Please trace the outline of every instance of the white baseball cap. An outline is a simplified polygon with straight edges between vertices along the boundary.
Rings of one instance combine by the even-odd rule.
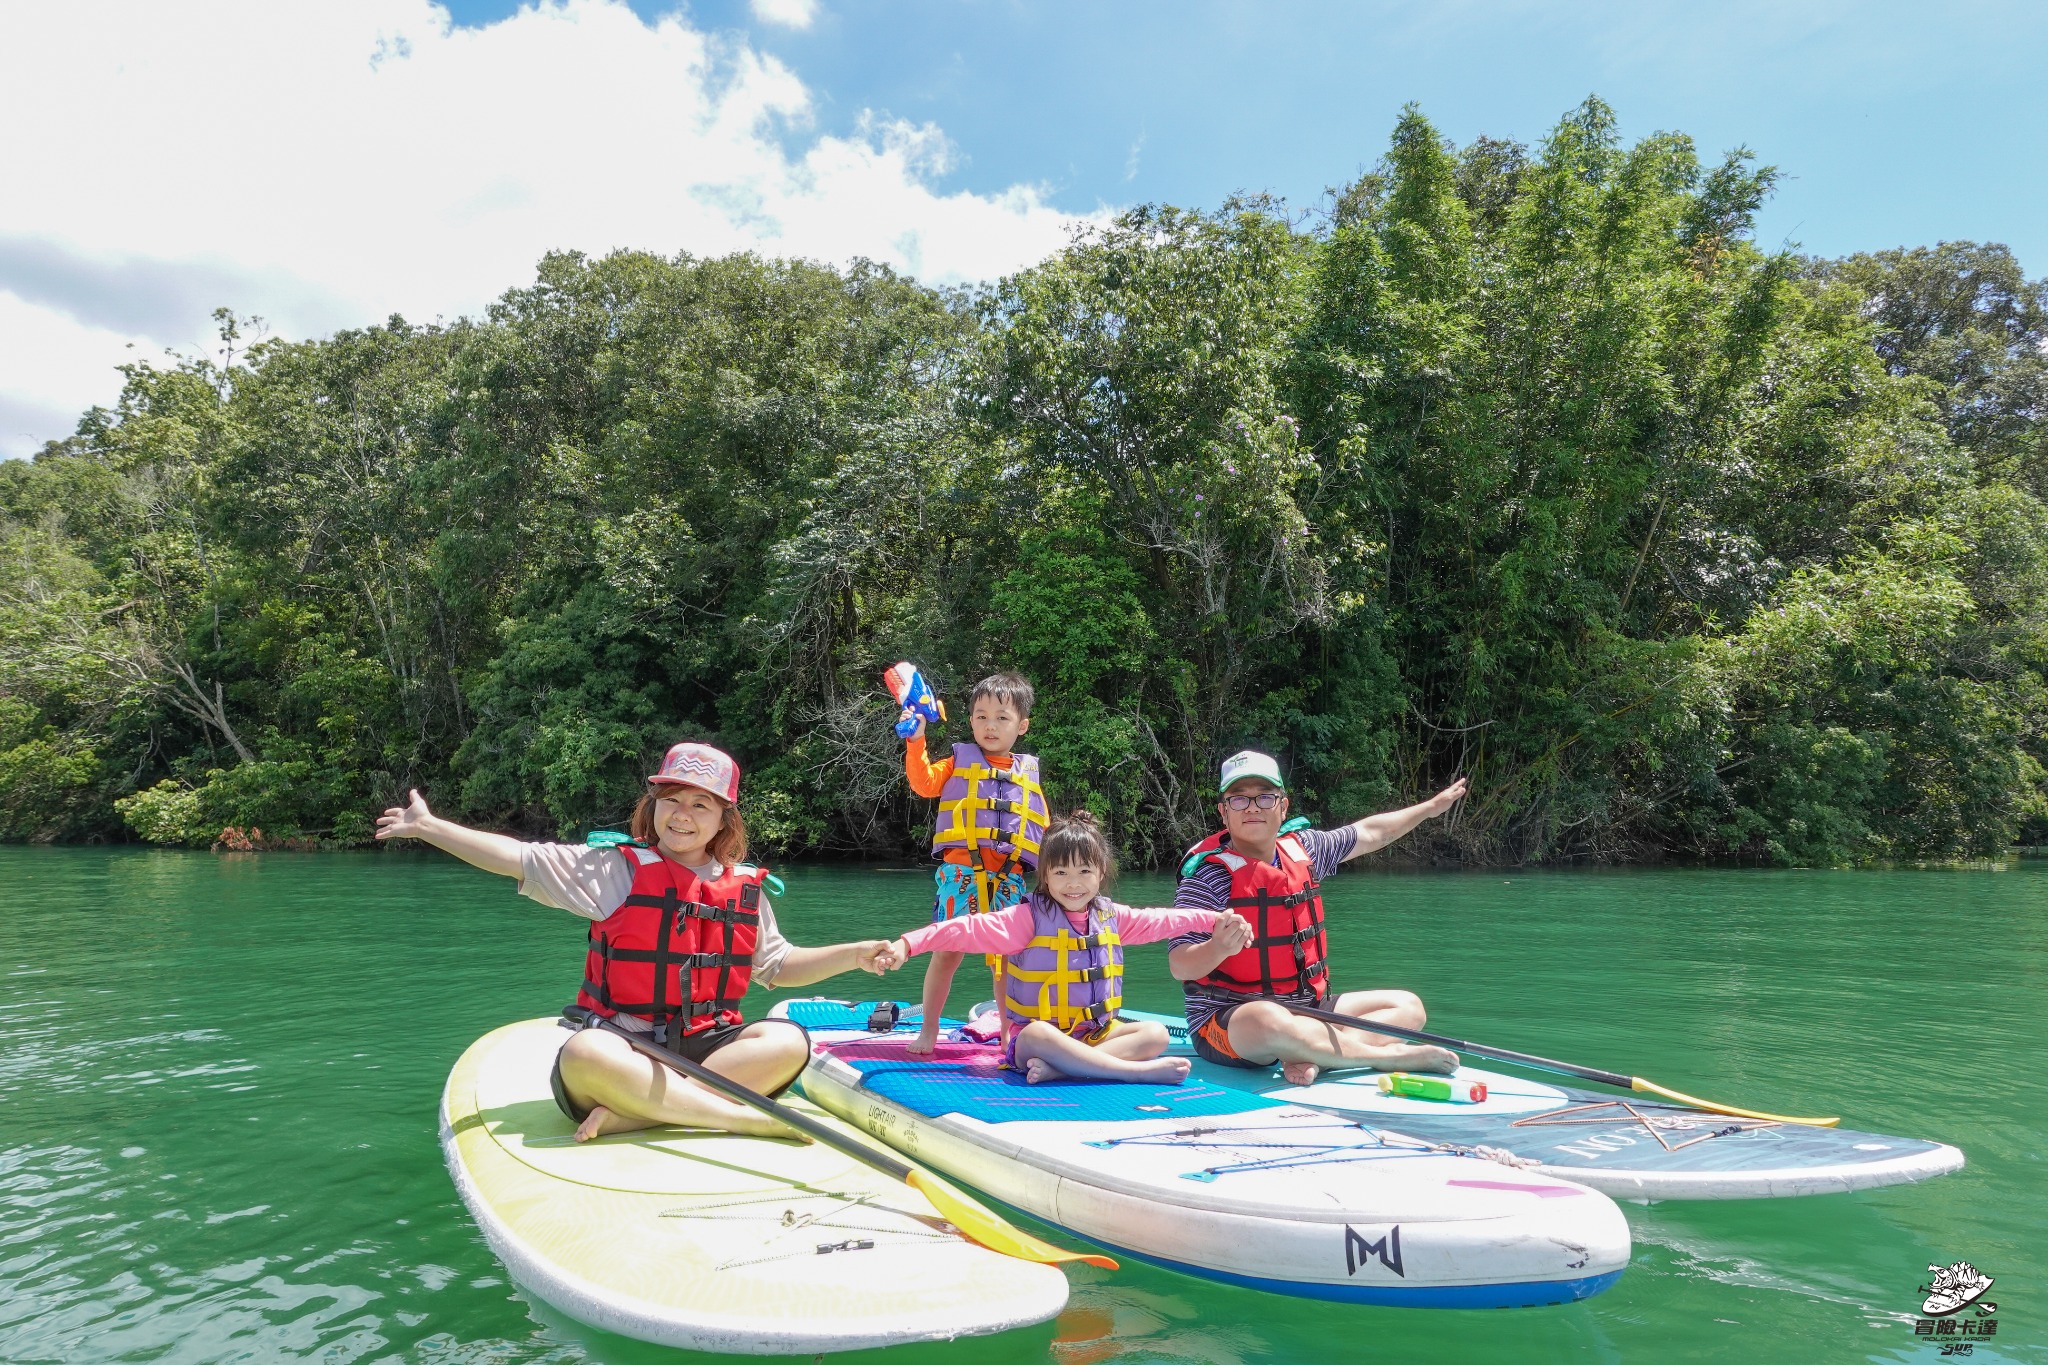
[[[1272,756],[1256,751],[1247,750],[1238,752],[1222,763],[1218,790],[1227,792],[1234,783],[1246,778],[1262,778],[1281,790],[1286,790],[1277,762]]]
[[[680,742],[668,749],[658,773],[649,776],[648,782],[656,784],[675,783],[696,786],[731,803],[736,803],[739,792],[739,766],[730,756],[712,746],[691,742]]]

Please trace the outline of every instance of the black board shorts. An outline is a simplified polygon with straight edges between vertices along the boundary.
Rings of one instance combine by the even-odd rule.
[[[1228,1036],[1229,1019],[1244,1002],[1224,1006],[1199,1028],[1190,1031],[1189,1042],[1198,1056],[1214,1064],[1246,1069],[1265,1070],[1275,1065],[1273,1061],[1258,1062],[1245,1059],[1238,1055],[1231,1046]]]
[[[677,1051],[686,1059],[701,1064],[711,1055],[732,1042],[751,1024],[718,1024],[685,1037]],[[559,1050],[550,1072],[550,1087],[558,1107],[573,1121],[580,1124],[589,1115],[590,1109],[576,1103],[567,1092],[561,1073],[561,1058]],[[789,1020],[763,1019],[753,1023],[784,1026],[795,1029],[805,1037],[804,1055],[809,1056],[808,1031]],[[768,1094],[771,1098],[780,1096],[789,1090],[801,1073],[801,1067],[797,1074]]]

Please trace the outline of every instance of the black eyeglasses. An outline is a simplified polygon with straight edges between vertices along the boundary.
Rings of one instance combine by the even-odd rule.
[[[1251,795],[1236,794],[1224,797],[1223,804],[1229,809],[1236,812],[1244,812],[1255,806],[1262,811],[1272,810],[1284,797],[1284,793],[1269,791]]]

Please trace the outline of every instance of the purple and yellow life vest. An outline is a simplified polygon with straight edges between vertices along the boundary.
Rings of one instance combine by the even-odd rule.
[[[932,850],[936,856],[955,849],[965,851],[976,864],[983,849],[993,849],[1009,867],[1035,867],[1048,820],[1048,805],[1038,779],[1038,762],[1033,755],[1013,754],[1012,767],[1006,770],[993,766],[977,745],[965,743],[952,746],[953,770],[941,790]]]
[[[1061,905],[1043,892],[1033,892],[1027,903],[1033,914],[1033,936],[1026,946],[1005,958],[1005,1016],[1013,1032],[1031,1021],[1044,1021],[1069,1034],[1094,1034],[1115,1020],[1121,1004],[1122,954],[1114,906],[1107,897],[1097,897],[1089,909],[1089,933],[1077,934]]]

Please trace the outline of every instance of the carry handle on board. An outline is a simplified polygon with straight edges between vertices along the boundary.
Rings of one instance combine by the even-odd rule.
[[[1118,1262],[1104,1255],[1066,1251],[1014,1227],[936,1175],[894,1157],[673,1052],[650,1039],[631,1032],[607,1020],[596,1019],[596,1025],[625,1040],[632,1048],[736,1101],[756,1109],[826,1145],[914,1188],[929,1200],[937,1212],[971,1240],[991,1250],[1023,1260],[1046,1264],[1079,1261],[1115,1270]]]
[[[1299,1015],[1370,1032],[1439,1045],[1450,1049],[1581,1078],[1631,1091],[1655,1094],[1707,1112],[1767,1121],[1830,1128],[1840,1123],[1839,1117],[1794,1117],[1748,1110],[1689,1096],[1640,1078],[1492,1047],[1282,1000],[1276,1001]]]

